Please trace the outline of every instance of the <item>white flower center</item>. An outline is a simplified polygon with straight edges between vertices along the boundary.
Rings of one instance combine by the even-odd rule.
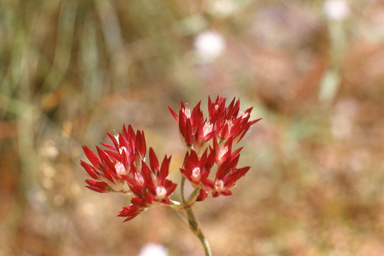
[[[219,193],[223,191],[224,189],[224,182],[221,180],[216,180],[214,186],[215,186],[215,190]]]
[[[161,201],[165,199],[167,195],[167,193],[166,189],[162,186],[158,186],[156,189],[156,196],[159,201]]]
[[[128,151],[127,151],[126,147],[122,146],[124,147],[120,147],[119,150],[119,152],[121,155],[123,151],[127,154]]]
[[[144,182],[144,178],[143,177],[140,173],[136,172],[135,174],[135,178],[136,182],[139,186],[143,186]]]
[[[119,145],[119,135],[114,135],[114,136],[116,140],[118,145]]]
[[[182,110],[188,119],[189,118],[191,117],[191,113],[189,108],[185,108]]]
[[[221,148],[220,148],[218,156],[218,159],[220,162],[223,157],[228,151],[228,146],[225,147]]]
[[[212,132],[213,128],[213,124],[209,123],[211,122],[206,122],[203,127],[203,134],[205,137],[208,133]]]
[[[115,168],[117,175],[118,173],[118,176],[124,175],[128,174],[127,173],[125,166],[120,162],[118,162],[115,164]]]
[[[226,123],[228,127],[228,131],[230,132],[232,127],[233,127],[233,124],[231,120],[226,120],[225,123]]]
[[[237,118],[239,118],[243,119],[248,117],[249,115],[249,113],[248,112],[240,111],[237,116]]]
[[[199,167],[195,167],[192,171],[191,179],[195,182],[196,182],[200,181],[201,177],[201,171]]]

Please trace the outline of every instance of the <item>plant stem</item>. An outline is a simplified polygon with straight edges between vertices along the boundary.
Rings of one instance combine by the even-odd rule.
[[[184,190],[185,178],[186,177],[182,176],[181,187],[181,194],[182,202],[185,206],[185,208],[184,209],[187,215],[188,219],[189,226],[192,232],[198,237],[202,244],[204,248],[205,254],[205,256],[212,256],[212,255],[209,244],[207,240],[204,236],[198,224],[196,217],[195,217],[191,208],[191,205],[188,205],[185,199],[184,194]]]

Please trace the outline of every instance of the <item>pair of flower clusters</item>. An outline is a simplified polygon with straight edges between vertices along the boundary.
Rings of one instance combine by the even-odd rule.
[[[233,146],[241,140],[250,127],[260,119],[249,121],[252,108],[240,112],[240,101],[235,99],[226,107],[226,98],[217,97],[215,101],[208,99],[208,105],[209,117],[205,119],[200,108],[200,101],[191,111],[182,100],[178,116],[170,107],[170,112],[178,123],[180,136],[187,149],[183,165],[180,170],[186,179],[190,181],[195,190],[195,195],[187,204],[203,200],[210,195],[216,198],[220,195],[229,196],[238,179],[246,174],[250,167],[237,168],[241,149],[232,151]],[[152,206],[160,204],[168,205],[176,209],[184,208],[183,206],[169,198],[178,185],[167,179],[171,157],[165,156],[161,164],[152,148],[149,149],[149,167],[146,161],[146,144],[143,130],[135,133],[130,124],[127,129],[124,124],[122,133],[114,136],[107,134],[114,145],[102,144],[106,149],[97,148],[98,155],[85,146],[82,148],[91,164],[81,161],[81,165],[85,169],[92,179],[87,179],[88,188],[98,192],[118,192],[131,197],[131,205],[123,208],[118,216],[126,217],[126,222]]]

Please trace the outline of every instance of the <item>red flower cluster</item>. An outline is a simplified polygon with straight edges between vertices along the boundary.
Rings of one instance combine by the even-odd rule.
[[[240,111],[240,100],[233,99],[231,103],[226,107],[225,104],[226,99],[218,97],[214,103],[209,97],[208,104],[209,119],[205,119],[200,108],[200,102],[193,108],[192,113],[182,100],[180,110],[178,115],[170,108],[170,112],[179,124],[179,131],[181,139],[189,150],[186,154],[183,166],[180,170],[187,180],[188,179],[195,188],[199,188],[202,190],[197,200],[204,200],[208,194],[209,190],[214,198],[220,195],[228,196],[232,194],[230,189],[234,187],[238,179],[246,174],[250,167],[236,168],[240,155],[241,148],[232,152],[232,146],[240,141],[251,126],[260,120],[249,121],[250,115],[252,108],[247,109],[245,112]],[[208,178],[215,163],[216,165],[216,172],[212,180]],[[203,154],[199,157],[202,150],[206,149]]]
[[[216,101],[213,103],[210,97],[208,99],[208,104],[209,118],[205,120],[201,110],[200,109],[200,102],[194,107],[192,111],[181,100],[181,108],[178,115],[172,109],[168,107],[172,115],[179,124],[179,130],[182,142],[189,148],[199,152],[206,142],[216,137],[219,143],[230,138],[236,143],[240,141],[251,126],[252,125],[260,120],[249,121],[250,115],[252,108],[249,108],[245,111],[240,111],[240,100],[235,101],[235,97],[227,108],[225,105],[226,98],[217,97]]]
[[[181,170],[183,176],[190,181],[195,190],[188,202],[183,199],[183,204],[169,200],[177,185],[167,178],[169,171],[171,157],[165,156],[161,164],[152,148],[149,149],[149,167],[145,161],[146,151],[146,143],[143,131],[134,132],[131,126],[123,126],[123,131],[116,136],[107,133],[113,145],[101,143],[106,149],[97,148],[97,154],[84,145],[83,147],[84,152],[91,164],[81,161],[80,163],[92,179],[85,180],[88,188],[97,192],[118,192],[131,197],[131,205],[123,208],[118,216],[126,217],[125,222],[131,219],[153,205],[162,204],[169,205],[175,209],[183,209],[195,201],[202,201],[209,195],[216,197],[221,195],[228,196],[232,194],[231,190],[239,179],[247,173],[250,167],[237,168],[240,155],[241,148],[232,151],[234,145],[242,139],[250,127],[261,119],[249,121],[252,108],[240,112],[240,100],[233,99],[230,104],[226,107],[226,99],[218,97],[215,101],[208,99],[208,118],[204,118],[203,114],[200,108],[200,101],[191,111],[182,100],[178,116],[170,107],[170,112],[179,124],[179,133],[182,141],[188,149]]]
[[[137,131],[136,134],[130,125],[127,130],[124,124],[122,133],[115,136],[106,133],[114,145],[102,144],[108,150],[103,150],[97,147],[97,155],[87,147],[83,146],[84,151],[91,164],[81,161],[81,165],[93,179],[87,179],[88,188],[101,193],[110,191],[119,192],[132,197],[131,205],[123,208],[118,216],[127,217],[126,221],[130,220],[154,204],[170,204],[169,198],[178,185],[167,179],[171,157],[165,156],[160,166],[157,156],[151,147],[149,150],[149,159],[150,167],[145,163],[146,147],[144,132]]]

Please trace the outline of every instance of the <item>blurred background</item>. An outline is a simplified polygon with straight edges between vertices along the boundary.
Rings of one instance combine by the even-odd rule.
[[[202,246],[177,213],[165,207],[157,207],[124,224],[116,216],[121,208],[129,204],[128,199],[116,194],[99,194],[83,187],[86,174],[79,164],[80,159],[86,160],[80,146],[85,145],[93,149],[101,142],[108,142],[105,132],[121,131],[123,123],[145,131],[148,147],[152,146],[161,159],[165,154],[172,155],[171,178],[176,183],[180,180],[179,169],[185,152],[178,135],[177,125],[166,106],[178,110],[181,99],[193,106],[200,101],[206,114],[207,96],[240,97],[242,110],[253,106],[252,119],[264,118],[253,126],[239,146],[244,146],[239,166],[253,166],[246,177],[240,180],[231,197],[210,198],[193,207],[215,256],[355,255],[372,256],[384,255],[384,4],[382,0],[295,0],[291,1],[263,0],[142,1],[120,0],[1,0],[0,8],[0,255],[147,255],[141,249],[149,243],[161,244],[170,256],[183,255],[192,256],[203,255]],[[179,199],[179,190],[175,190],[174,198]]]

